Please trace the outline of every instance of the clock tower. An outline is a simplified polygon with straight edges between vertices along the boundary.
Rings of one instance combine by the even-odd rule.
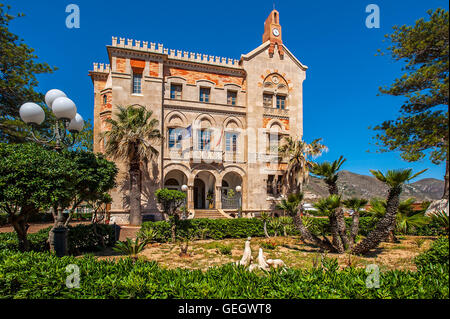
[[[282,36],[281,27],[279,23],[279,11],[273,10],[268,17],[265,22],[264,26],[263,43],[270,41],[269,53],[272,58],[276,47],[278,48],[278,52],[281,58],[284,56],[284,51],[282,45]]]

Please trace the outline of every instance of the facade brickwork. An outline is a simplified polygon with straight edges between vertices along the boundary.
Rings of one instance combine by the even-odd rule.
[[[303,85],[307,68],[283,44],[278,12],[274,9],[266,20],[262,44],[238,60],[164,48],[161,44],[113,38],[112,45],[107,47],[111,65],[96,64],[90,73],[94,86],[94,152],[104,152],[104,143],[100,135],[109,129],[105,119],[112,118],[118,105],[130,105],[145,106],[159,122],[163,138],[157,147],[159,155],[142,174],[142,214],[153,214],[157,219],[160,215],[153,193],[159,188],[181,189],[182,185],[188,185],[187,206],[191,212],[209,208],[229,213],[237,210],[236,186],[241,186],[242,190],[239,203],[245,213],[250,214],[272,209],[280,199],[279,182],[286,169],[286,162],[278,159],[276,139],[272,136],[279,137],[278,143],[282,143],[282,137],[290,135],[301,139],[303,135]],[[126,163],[117,162],[120,172],[116,189],[112,193],[111,214],[124,217],[129,212],[128,203],[129,182]],[[137,93],[135,83],[139,83]]]

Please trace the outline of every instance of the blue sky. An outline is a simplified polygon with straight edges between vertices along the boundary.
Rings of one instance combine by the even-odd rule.
[[[105,46],[111,44],[111,37],[115,36],[160,43],[169,48],[239,59],[241,55],[249,52],[261,44],[264,22],[275,4],[283,30],[283,42],[298,59],[309,67],[304,85],[304,137],[308,141],[321,136],[329,149],[319,160],[334,160],[342,154],[348,159],[343,168],[362,174],[370,174],[369,169],[411,168],[415,170],[428,169],[420,178],[429,177],[443,179],[444,165],[436,166],[426,159],[420,162],[410,163],[402,161],[398,153],[374,153],[377,149],[372,138],[375,133],[367,128],[376,125],[385,120],[396,118],[402,99],[386,96],[377,96],[379,86],[388,85],[401,74],[401,63],[395,63],[388,57],[375,56],[377,49],[385,47],[384,35],[391,32],[393,25],[413,24],[418,18],[426,16],[426,10],[441,7],[448,9],[448,2],[439,0],[406,0],[286,1],[259,0],[255,1],[179,1],[173,0],[169,1],[39,0],[5,0],[13,7],[10,13],[25,12],[25,18],[16,19],[10,24],[11,31],[17,34],[36,51],[39,59],[59,68],[54,74],[39,76],[39,90],[44,93],[49,89],[56,88],[63,90],[77,105],[79,113],[86,119],[93,117],[93,88],[88,74],[93,62],[108,62]],[[364,9],[372,2],[380,7],[381,25],[379,29],[368,29],[365,25],[367,14]],[[68,29],[65,25],[67,14],[64,9],[72,2],[80,7],[80,29]]]

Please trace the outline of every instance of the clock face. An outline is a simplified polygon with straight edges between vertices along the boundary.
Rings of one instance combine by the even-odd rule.
[[[274,28],[273,31],[272,30],[274,36],[279,36],[280,33],[278,29],[276,28]]]

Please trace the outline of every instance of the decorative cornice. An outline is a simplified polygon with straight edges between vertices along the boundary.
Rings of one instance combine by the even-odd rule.
[[[266,112],[263,116],[266,118],[273,118],[284,119],[289,120],[289,116],[280,115],[274,114],[266,114]]]
[[[246,72],[242,69],[234,69],[226,68],[219,66],[204,63],[185,61],[178,61],[168,60],[166,64],[167,66],[171,67],[187,69],[204,72],[210,72],[228,75],[232,75],[245,77]]]
[[[189,112],[202,113],[200,112],[209,113],[222,114],[238,116],[244,116],[248,113],[245,111],[236,111],[228,109],[229,110],[223,110],[214,109],[203,107],[197,107],[176,105],[172,105],[164,103],[164,107],[170,109],[177,110],[181,110]]]
[[[150,61],[156,62],[160,62],[164,61],[164,57],[160,54],[152,52],[144,52],[140,50],[131,49],[125,48],[120,48],[111,46],[107,46],[107,48],[110,60],[111,60],[111,56],[113,52],[117,57],[130,58],[149,58]]]
[[[264,107],[264,116],[272,117],[276,116],[277,117],[284,117],[289,118],[289,110],[287,109],[279,109],[271,107]]]

